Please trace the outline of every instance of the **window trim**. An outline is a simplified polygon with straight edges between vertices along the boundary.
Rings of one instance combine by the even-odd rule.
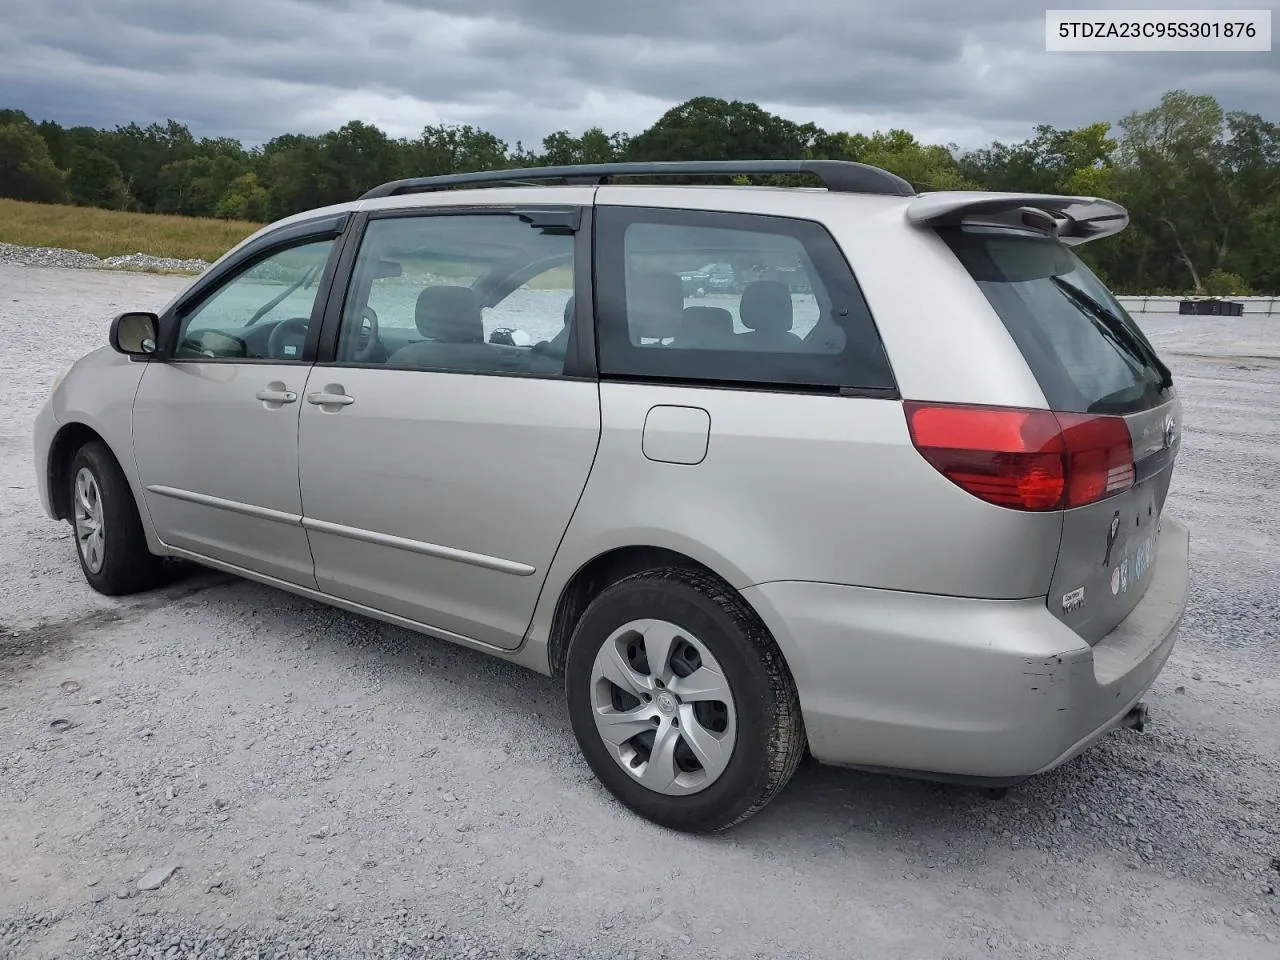
[[[814,219],[734,211],[602,204],[596,206],[596,282],[599,289],[617,291],[610,302],[596,303],[597,325],[596,348],[601,360],[606,349],[620,347],[628,362],[640,349],[629,342],[625,312],[626,290],[625,229],[636,223],[762,232],[788,237],[800,243],[830,293],[829,275],[834,272],[847,287],[852,301],[880,349],[887,384],[798,383],[781,380],[701,376],[685,373],[661,372],[624,362],[625,372],[611,371],[603,361],[597,365],[601,381],[653,383],[741,391],[818,394],[883,399],[902,399],[888,352],[860,284],[843,250],[823,223]],[[757,355],[752,351],[698,349],[697,355],[715,359]],[[817,235],[822,249],[815,250],[809,241]],[[622,342],[608,334],[608,330],[622,331]]]
[[[333,291],[329,297],[320,327],[314,365],[325,368],[395,370],[406,372],[499,377],[546,380],[596,380],[592,265],[594,224],[593,209],[589,205],[554,202],[543,203],[521,203],[399,207],[358,213],[352,224],[336,266]],[[371,222],[384,219],[411,218],[423,219],[456,216],[501,215],[516,217],[541,209],[560,210],[574,207],[579,215],[578,227],[572,230],[575,309],[574,326],[562,374],[496,370],[462,370],[455,368],[389,367],[384,363],[365,363],[342,360],[337,357],[337,347],[347,299],[350,294],[357,260]]]
[[[350,234],[351,212],[305,220],[272,230],[251,241],[201,276],[159,318],[158,349],[148,360],[169,363],[200,363],[276,365],[309,365],[314,359],[320,324],[332,290],[338,261]],[[173,354],[182,321],[194,309],[205,302],[259,262],[285,250],[323,240],[335,241],[320,277],[302,354],[297,359],[221,357],[178,357]]]

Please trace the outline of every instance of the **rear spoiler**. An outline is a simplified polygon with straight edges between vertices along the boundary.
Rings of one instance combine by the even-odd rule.
[[[1023,214],[1021,223],[1040,229],[1048,228],[1046,217],[1053,221],[1053,227],[1048,229],[1065,243],[1073,245],[1118,233],[1129,223],[1127,210],[1115,202],[1095,197],[970,191],[941,191],[921,195],[907,203],[906,216],[909,223],[922,226],[938,226],[964,223],[1009,225],[1018,223],[1017,214]]]

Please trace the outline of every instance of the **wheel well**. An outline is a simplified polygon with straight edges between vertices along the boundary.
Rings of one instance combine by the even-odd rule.
[[[73,423],[62,427],[56,435],[51,447],[47,467],[50,500],[55,517],[60,520],[67,519],[71,514],[69,472],[72,459],[81,446],[89,442],[102,440],[101,436],[94,430],[80,423]]]
[[[569,640],[578,621],[591,602],[609,586],[630,575],[654,568],[676,566],[704,572],[721,579],[717,573],[703,564],[677,551],[651,546],[630,546],[613,550],[595,557],[576,572],[562,591],[553,616],[548,645],[548,660],[552,676],[562,680]]]

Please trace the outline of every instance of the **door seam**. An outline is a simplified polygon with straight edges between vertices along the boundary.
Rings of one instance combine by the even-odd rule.
[[[316,590],[320,590],[317,571],[317,567],[310,530],[306,527],[307,511],[302,484],[302,418],[305,406],[299,402],[296,426],[295,445],[296,455],[295,459],[296,475],[299,496],[300,520],[312,562],[311,577]],[[310,385],[310,379],[316,369],[314,361],[308,367],[299,396],[301,398],[305,396]]]

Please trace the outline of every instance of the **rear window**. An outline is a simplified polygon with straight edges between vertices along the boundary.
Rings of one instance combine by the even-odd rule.
[[[997,229],[965,227],[938,230],[976,282],[1006,326],[1037,379],[1051,408],[1062,412],[1123,414],[1149,408],[1164,402],[1168,373],[1141,330],[1106,287],[1068,247],[1053,237]]]

